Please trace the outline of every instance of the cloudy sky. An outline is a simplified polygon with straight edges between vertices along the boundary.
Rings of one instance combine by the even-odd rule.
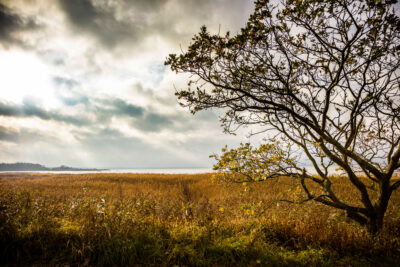
[[[193,35],[197,33],[201,25],[205,25],[213,32],[228,30],[235,34],[245,23],[253,8],[252,0],[0,0],[0,162],[32,162],[52,166],[67,165],[79,167],[116,168],[144,168],[211,167],[212,163],[208,157],[226,144],[233,145],[245,140],[244,133],[236,137],[223,134],[216,110],[204,111],[193,116],[187,110],[180,108],[174,95],[175,89],[186,85],[187,77],[173,73],[162,64],[169,53],[177,53],[188,46]]]

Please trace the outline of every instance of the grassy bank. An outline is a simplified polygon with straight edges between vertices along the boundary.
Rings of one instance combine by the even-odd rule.
[[[92,174],[88,175],[46,174],[2,174],[0,180],[0,264],[37,265],[155,265],[186,265],[191,266],[228,265],[279,266],[283,265],[326,266],[338,265],[369,266],[394,266],[400,262],[400,192],[394,194],[385,219],[385,227],[377,237],[371,238],[362,227],[347,220],[342,212],[314,203],[296,205],[278,201],[282,199],[300,200],[303,196],[296,184],[287,179],[283,179],[254,184],[220,184],[211,181],[211,174],[187,175],[136,174]],[[346,181],[338,177],[339,184],[335,189],[347,202],[358,203],[359,196]]]

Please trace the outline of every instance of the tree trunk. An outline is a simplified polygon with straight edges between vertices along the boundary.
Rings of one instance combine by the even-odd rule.
[[[370,234],[374,236],[382,229],[383,221],[383,216],[379,216],[372,218],[368,221],[367,225],[367,229]]]
[[[376,233],[382,229],[384,216],[388,205],[391,194],[391,192],[389,184],[388,179],[382,179],[382,181],[380,184],[379,193],[380,193],[379,197],[374,206],[374,210],[369,218],[367,225],[368,232],[372,234],[372,235],[376,235]]]

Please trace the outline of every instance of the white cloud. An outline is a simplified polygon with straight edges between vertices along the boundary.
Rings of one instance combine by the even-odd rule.
[[[8,8],[5,12],[13,12],[9,39],[2,49],[0,39],[0,87],[5,89],[0,90],[0,125],[5,132],[0,137],[0,161],[31,161],[51,166],[66,164],[81,167],[201,167],[210,166],[209,154],[216,152],[226,143],[234,144],[243,138],[224,135],[215,114],[209,110],[194,116],[177,104],[174,87],[183,88],[187,82],[186,75],[175,75],[162,64],[169,53],[178,53],[187,46],[201,25],[206,24],[213,31],[237,31],[245,24],[253,3],[241,0],[197,1],[193,0],[83,1],[43,0],[30,1],[18,0],[8,1],[0,0]],[[35,22],[31,28],[19,21]],[[15,134],[16,138],[10,138],[10,132]]]

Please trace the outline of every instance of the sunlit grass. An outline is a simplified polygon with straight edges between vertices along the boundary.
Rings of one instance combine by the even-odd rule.
[[[385,226],[381,233],[374,238],[370,237],[364,228],[346,219],[345,213],[311,202],[299,205],[278,201],[282,199],[300,200],[304,197],[294,182],[286,178],[251,184],[220,184],[211,180],[211,174],[185,175],[139,174],[87,174],[83,175],[25,174],[3,174],[0,179],[0,255],[2,264],[49,264],[134,265],[138,264],[149,265],[303,265],[307,266],[334,265],[390,265],[400,260],[400,195],[397,191],[393,196],[385,218]],[[336,193],[348,202],[359,203],[359,196],[345,179],[337,177]]]

